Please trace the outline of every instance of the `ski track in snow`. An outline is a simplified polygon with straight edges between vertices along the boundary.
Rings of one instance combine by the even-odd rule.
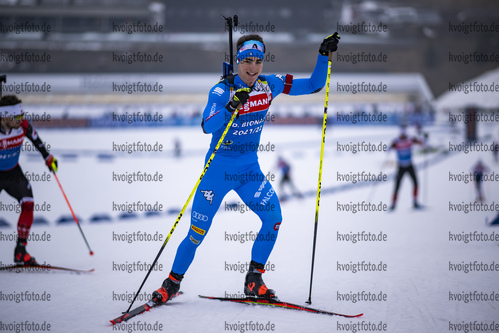
[[[36,203],[49,203],[51,211],[35,212],[35,217],[44,217],[50,225],[33,225],[31,233],[51,235],[50,241],[31,241],[27,248],[37,260],[55,265],[83,269],[96,268],[92,274],[75,274],[63,272],[37,273],[1,273],[0,329],[26,321],[51,325],[50,332],[89,332],[134,331],[149,327],[161,331],[200,332],[251,332],[251,325],[257,322],[278,332],[354,332],[354,325],[386,325],[386,332],[444,332],[449,330],[449,325],[475,321],[489,324],[497,320],[498,301],[449,301],[450,293],[474,292],[499,293],[499,272],[470,272],[450,271],[449,265],[473,261],[499,264],[497,242],[450,242],[448,233],[477,232],[491,233],[499,231],[484,222],[497,216],[497,212],[449,212],[449,203],[469,202],[475,196],[473,183],[448,182],[448,172],[468,172],[480,157],[491,170],[499,170],[490,153],[456,153],[418,172],[420,187],[419,197],[426,209],[417,212],[411,209],[412,184],[408,176],[402,181],[397,208],[394,212],[340,212],[337,204],[368,200],[389,205],[394,181],[379,184],[375,188],[364,186],[321,196],[312,300],[312,307],[348,314],[365,313],[357,320],[278,309],[200,299],[197,294],[217,296],[243,292],[244,272],[227,270],[227,266],[249,262],[252,242],[227,241],[226,235],[258,231],[260,223],[252,212],[224,211],[224,203],[240,202],[234,192],[227,195],[182,284],[184,294],[165,306],[154,309],[131,320],[123,326],[111,327],[109,321],[128,309],[129,303],[116,295],[126,296],[135,292],[145,276],[145,271],[124,272],[116,269],[117,265],[136,262],[152,263],[177,216],[164,213],[155,217],[120,220],[117,212],[112,212],[113,202],[160,202],[164,210],[182,207],[200,174],[209,137],[196,128],[166,128],[129,130],[40,130],[40,136],[51,145],[53,153],[91,149],[111,152],[112,142],[120,143],[138,141],[163,143],[167,155],[172,150],[174,138],[180,138],[184,152],[196,152],[177,159],[150,154],[126,154],[110,160],[99,160],[93,152],[74,159],[60,159],[58,176],[74,210],[81,220],[81,226],[95,255],[91,258],[75,222],[57,227],[56,218],[70,213],[55,181],[32,183]],[[265,272],[264,279],[269,287],[275,289],[281,300],[305,305],[308,296],[316,195],[310,195],[302,199],[291,199],[282,203],[283,221],[275,248],[269,260],[275,269]],[[293,181],[302,192],[316,193],[321,134],[320,127],[287,127],[267,126],[262,134],[261,144],[275,143],[276,151],[259,153],[262,170],[275,175],[274,187],[280,196],[277,154],[291,161]],[[323,168],[322,189],[338,186],[337,172],[345,173],[361,171],[395,173],[395,153],[338,152],[335,144],[364,141],[389,143],[399,133],[395,127],[328,128]],[[160,286],[170,270],[176,249],[189,229],[189,214],[184,214],[159,261],[158,271],[153,270],[141,292],[149,294]],[[139,171],[164,174],[162,183],[129,183],[112,181],[112,173]],[[363,232],[387,234],[387,242],[350,242],[338,240],[336,235]],[[340,271],[338,265],[364,261],[388,265],[384,272]],[[113,240],[113,235],[137,232],[160,233],[163,240],[127,242]],[[362,292],[386,293],[386,301],[341,301],[338,295]],[[430,143],[445,148],[445,143],[462,141],[461,137],[430,127]],[[20,163],[24,171],[43,173],[46,169],[41,159],[22,154]],[[50,301],[13,301],[5,298],[22,292],[50,294]],[[11,264],[15,242],[2,240],[0,244],[0,260],[3,265]],[[499,190],[497,182],[484,183],[486,203],[499,203]],[[14,234],[18,215],[10,210],[0,214],[12,227],[0,229],[3,234]],[[92,224],[87,220],[96,213],[108,214],[112,221]],[[414,153],[415,164],[423,164],[428,156]],[[0,202],[13,204],[13,199],[2,192]],[[138,299],[133,306],[146,302]]]

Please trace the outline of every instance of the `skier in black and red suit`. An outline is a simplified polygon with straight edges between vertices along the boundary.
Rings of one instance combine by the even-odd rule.
[[[418,183],[416,174],[412,162],[412,148],[413,144],[424,145],[423,141],[417,138],[411,138],[407,136],[405,126],[403,126],[401,134],[391,143],[390,150],[395,149],[397,154],[398,170],[396,178],[396,182],[390,210],[395,210],[400,183],[403,176],[406,172],[408,172],[413,182],[413,208],[421,208],[417,201],[418,191]]]
[[[29,232],[33,222],[34,199],[31,185],[27,179],[18,163],[23,141],[26,136],[41,153],[50,171],[57,172],[57,160],[47,150],[44,144],[30,123],[25,119],[23,119],[24,113],[21,101],[16,95],[7,95],[0,98],[0,193],[4,190],[18,201],[21,209],[17,227],[18,234],[17,243],[14,253],[14,262],[18,264],[31,265],[37,264],[36,260],[26,250],[27,243]]]

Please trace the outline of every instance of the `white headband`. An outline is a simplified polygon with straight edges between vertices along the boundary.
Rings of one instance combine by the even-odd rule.
[[[9,117],[14,116],[12,117],[18,116],[23,114],[22,104],[20,103],[19,103],[15,105],[1,106],[0,107],[0,117]]]

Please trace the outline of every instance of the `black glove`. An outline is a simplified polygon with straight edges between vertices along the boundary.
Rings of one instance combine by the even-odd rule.
[[[249,94],[251,90],[250,88],[242,88],[237,90],[233,97],[233,98],[229,103],[230,107],[235,110],[238,106],[239,104],[243,105],[247,102],[249,98]]]
[[[323,41],[320,46],[319,51],[320,55],[328,56],[329,51],[334,52],[337,50],[337,47],[340,37],[336,31],[334,34],[329,36],[325,39]]]

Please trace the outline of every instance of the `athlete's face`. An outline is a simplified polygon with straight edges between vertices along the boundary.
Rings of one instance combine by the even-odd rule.
[[[14,129],[18,129],[21,125],[22,119],[22,117],[15,117],[9,116],[11,117],[3,117],[1,118],[1,122],[2,128],[9,129],[7,130],[14,128]]]
[[[262,59],[255,57],[247,57],[240,61],[238,65],[238,74],[241,79],[249,86],[253,86],[256,81],[258,77],[261,73],[263,68],[263,63]]]

